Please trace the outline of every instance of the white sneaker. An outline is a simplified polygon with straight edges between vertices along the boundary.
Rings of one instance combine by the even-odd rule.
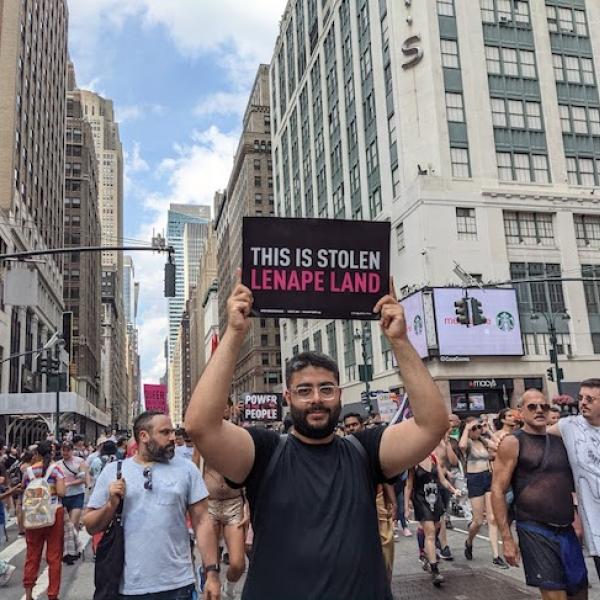
[[[0,576],[0,586],[5,586],[9,581],[16,570],[16,566],[8,564],[6,570],[3,575]]]

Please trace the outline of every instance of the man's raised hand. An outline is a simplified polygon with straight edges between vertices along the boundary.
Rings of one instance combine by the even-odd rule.
[[[390,293],[381,298],[375,306],[373,312],[380,314],[380,326],[385,336],[391,341],[402,341],[407,339],[407,329],[405,315],[402,305],[398,302],[394,286],[393,280],[390,276]]]
[[[227,302],[228,320],[228,326],[238,333],[246,334],[250,327],[250,315],[253,302],[252,291],[241,283],[241,269],[238,269],[236,279],[236,285]]]

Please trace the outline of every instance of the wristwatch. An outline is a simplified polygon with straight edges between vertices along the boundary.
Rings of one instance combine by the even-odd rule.
[[[220,573],[221,569],[219,564],[211,564],[204,567],[204,569],[205,573],[208,573],[212,571],[218,573]]]

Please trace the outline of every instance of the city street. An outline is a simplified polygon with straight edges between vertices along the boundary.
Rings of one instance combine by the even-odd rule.
[[[453,520],[455,529],[449,532],[449,542],[456,559],[451,562],[441,562],[440,569],[447,580],[440,590],[431,585],[429,574],[424,573],[417,558],[417,544],[415,536],[408,538],[402,537],[396,543],[395,567],[392,588],[395,600],[425,600],[442,596],[456,600],[525,600],[529,598],[540,598],[535,590],[525,587],[522,568],[503,570],[492,567],[488,542],[480,536],[474,544],[474,560],[467,563],[462,552],[465,538],[466,524],[463,520]],[[61,600],[91,600],[93,596],[93,586],[94,568],[88,534],[81,532],[82,539],[87,545],[84,559],[71,566],[63,566],[63,581],[61,589]],[[16,538],[16,532],[12,519],[9,523],[9,543],[0,552],[0,557],[11,562],[18,568],[8,586],[2,589],[1,600],[24,600],[24,595],[21,581],[25,556],[25,538]],[[588,561],[591,586],[588,600],[600,600],[600,588],[592,562]],[[34,593],[34,598],[45,599],[45,587],[48,581],[44,563],[43,569]],[[415,532],[415,524],[411,523],[410,528]]]

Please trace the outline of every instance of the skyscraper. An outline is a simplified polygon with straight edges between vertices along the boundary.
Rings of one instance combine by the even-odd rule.
[[[121,245],[123,236],[123,153],[119,133],[119,127],[114,115],[113,102],[87,90],[80,90],[80,94],[84,116],[91,124],[98,163],[99,197],[102,245],[107,246]],[[114,426],[125,428],[128,424],[126,357],[126,325],[123,301],[123,251],[107,251],[102,253],[102,266],[103,342],[105,346],[105,362],[102,368],[105,395],[108,400]]]
[[[64,190],[68,13],[66,1],[39,2],[23,1],[0,1],[0,251],[4,253],[32,249],[62,248],[63,244],[63,204]],[[0,356],[4,357],[35,349],[45,342],[55,331],[62,330],[63,297],[62,256],[54,255],[29,265],[37,274],[36,290],[30,295],[39,297],[36,306],[6,306],[0,297]],[[32,354],[1,364],[0,391],[13,393],[41,391],[45,379],[37,375],[37,360]],[[2,282],[8,269],[20,269],[22,265],[5,263],[1,266]]]
[[[595,0],[504,1],[423,0],[408,2],[385,0],[289,0],[271,64],[271,81],[276,209],[280,216],[389,220],[392,226],[392,272],[401,295],[424,286],[459,285],[453,273],[455,260],[474,278],[488,282],[564,276],[585,277],[600,274],[600,202],[595,189],[600,183],[600,99],[598,90],[600,41],[600,4]],[[593,374],[590,366],[600,354],[599,285],[592,281],[526,282],[517,287],[525,357],[468,357],[451,363],[430,340],[429,368],[452,407],[475,393],[489,410],[519,396],[525,387],[538,387],[553,393],[557,387],[545,377],[550,358],[551,324],[555,324],[566,383],[575,388],[578,381]],[[364,340],[375,371],[373,389],[389,390],[398,380],[390,347],[370,323],[287,320],[282,323],[283,359],[304,348],[322,348],[339,360],[345,400],[358,400],[363,385],[359,380],[360,337]],[[566,309],[572,320],[561,318]]]
[[[171,361],[176,340],[178,328],[184,311],[186,295],[185,284],[186,278],[185,269],[186,244],[189,250],[196,243],[195,234],[199,235],[201,240],[206,233],[206,229],[199,227],[195,230],[189,228],[190,225],[206,227],[210,221],[210,206],[178,204],[171,204],[168,213],[167,237],[168,243],[175,249],[174,260],[176,267],[176,296],[168,299],[169,327],[169,362]],[[187,244],[184,243],[184,238],[186,223],[188,227]],[[194,268],[198,266],[189,262],[189,267]]]
[[[222,336],[227,322],[226,303],[235,281],[236,271],[242,263],[242,216],[266,216],[274,214],[274,203],[271,152],[271,126],[269,80],[269,65],[260,65],[250,95],[243,121],[243,128],[226,192],[215,194],[215,224],[217,243],[219,326]],[[250,331],[243,344],[234,375],[233,387],[236,397],[245,392],[271,391],[281,384],[279,325],[277,319],[253,319]]]

